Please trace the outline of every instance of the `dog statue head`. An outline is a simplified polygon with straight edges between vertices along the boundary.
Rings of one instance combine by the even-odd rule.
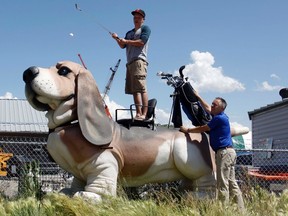
[[[28,101],[34,109],[41,111],[47,111],[46,116],[48,119],[48,125],[49,129],[54,129],[58,127],[72,122],[78,120],[82,133],[87,140],[93,144],[98,145],[104,145],[110,143],[112,139],[112,124],[109,122],[110,120],[105,113],[103,102],[95,81],[92,75],[87,69],[76,63],[68,61],[57,62],[56,66],[48,68],[42,68],[33,66],[24,71],[23,75],[23,79],[26,84],[25,87],[25,94]]]

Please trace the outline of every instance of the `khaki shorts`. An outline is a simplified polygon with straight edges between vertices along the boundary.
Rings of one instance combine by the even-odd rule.
[[[146,84],[147,68],[147,62],[146,62],[142,60],[136,60],[126,65],[126,74],[125,93],[128,94],[141,93],[145,93],[147,90]]]

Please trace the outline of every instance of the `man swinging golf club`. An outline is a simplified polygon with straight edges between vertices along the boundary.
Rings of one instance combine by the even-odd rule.
[[[136,113],[135,120],[145,120],[148,109],[148,97],[146,81],[148,63],[147,58],[148,43],[151,31],[147,25],[144,25],[145,16],[146,16],[144,11],[140,9],[137,9],[131,12],[132,16],[133,14],[134,28],[126,33],[125,38],[119,38],[116,33],[112,33],[112,37],[116,40],[118,44],[122,49],[126,48],[126,54],[127,60],[126,69],[126,73],[125,94],[133,94],[134,103],[136,106]]]

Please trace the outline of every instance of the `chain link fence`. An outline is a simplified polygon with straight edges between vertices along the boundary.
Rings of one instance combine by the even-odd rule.
[[[239,184],[243,191],[251,189],[251,187],[260,187],[267,190],[271,192],[279,193],[288,188],[288,165],[285,161],[288,156],[288,149],[253,149],[249,150],[236,150],[237,154],[236,177],[238,180]]]
[[[58,164],[56,164],[50,156],[46,148],[47,138],[42,136],[37,137],[9,136],[0,136],[0,147],[2,150],[2,154],[8,153],[12,153],[13,155],[9,160],[5,161],[7,165],[6,170],[7,174],[0,176],[0,193],[5,197],[13,197],[34,189],[38,189],[44,192],[57,191],[64,187],[70,186],[73,177],[68,173],[60,168]]]
[[[0,176],[0,194],[6,197],[13,197],[17,196],[28,189],[32,185],[43,192],[58,191],[64,187],[71,186],[72,176],[60,168],[49,155],[46,148],[47,137],[16,137],[2,136],[0,139],[0,146],[2,153],[12,153],[13,155],[9,160],[4,161],[7,165],[7,174]],[[236,150],[237,153],[236,176],[242,191],[249,190],[253,187],[260,187],[275,192],[280,192],[288,188],[288,164],[282,163],[283,159],[288,157],[288,149],[253,149],[249,150]],[[154,186],[145,186],[140,189],[141,193],[145,193],[152,188],[166,188],[171,186],[171,184],[158,185]],[[172,184],[176,187],[178,183],[176,182]],[[3,161],[1,161],[2,169],[3,167]]]

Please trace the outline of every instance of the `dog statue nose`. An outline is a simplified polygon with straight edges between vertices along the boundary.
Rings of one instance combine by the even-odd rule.
[[[23,80],[25,83],[29,83],[39,74],[39,70],[38,67],[34,66],[32,66],[30,67],[23,72]]]

